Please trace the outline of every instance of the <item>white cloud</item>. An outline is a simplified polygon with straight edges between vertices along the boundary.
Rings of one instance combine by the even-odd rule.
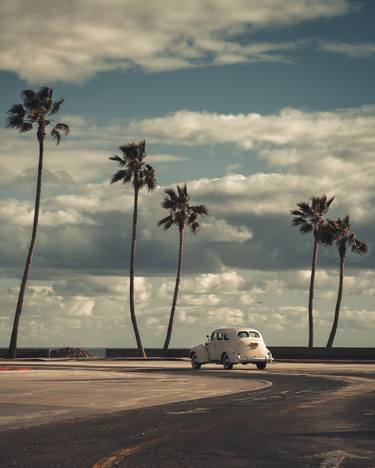
[[[203,3],[199,0],[191,0],[182,6],[177,0],[167,0],[160,2],[121,0],[87,0],[71,3],[20,0],[16,2],[2,2],[0,8],[0,69],[8,71],[14,71],[24,79],[35,82],[50,80],[81,81],[101,72],[138,66],[149,71],[171,70],[209,64],[240,63],[246,61],[275,61],[286,60],[282,53],[294,47],[292,43],[244,43],[238,39],[239,35],[261,28],[286,26],[304,21],[341,15],[350,11],[351,7],[349,0],[253,0],[250,5],[246,0],[221,1],[209,0]]]
[[[331,52],[346,55],[350,57],[357,58],[363,58],[370,57],[375,55],[375,43],[353,43],[335,42],[321,41],[318,46],[320,50],[327,52]]]
[[[0,202],[0,222],[15,226],[31,226],[34,214],[34,204],[19,201],[14,199],[8,199]],[[40,217],[43,221],[43,226],[57,226],[63,224],[96,224],[94,220],[87,215],[81,213],[75,209],[41,209],[40,213]]]
[[[234,226],[229,224],[226,220],[222,219],[217,219],[212,216],[207,217],[209,218],[204,218],[201,223],[201,229],[199,234],[202,240],[209,240],[213,242],[244,242],[250,240],[252,237],[252,233],[251,229],[245,226]]]
[[[320,149],[332,146],[331,150],[339,154],[341,158],[350,157],[347,150],[353,148],[353,140],[357,142],[361,138],[365,140],[363,144],[368,149],[370,144],[375,142],[372,130],[375,122],[374,107],[370,106],[366,106],[358,108],[343,110],[320,112],[308,112],[293,108],[284,108],[278,114],[262,115],[257,113],[243,114],[223,114],[182,110],[164,117],[151,118],[142,120],[133,124],[134,129],[141,132],[148,139],[166,144],[205,145],[213,144],[228,143],[244,149],[250,149],[256,147],[262,150],[264,145],[277,148],[288,146],[294,146],[298,150],[302,145],[311,144]],[[289,162],[293,164],[297,161],[293,159]],[[333,143],[339,145],[335,150]],[[287,159],[282,165],[289,164]]]

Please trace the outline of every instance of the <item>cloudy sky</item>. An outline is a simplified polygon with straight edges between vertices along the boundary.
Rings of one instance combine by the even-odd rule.
[[[58,146],[47,142],[41,219],[30,284],[24,306],[19,342],[21,346],[91,346],[126,347],[135,345],[128,310],[128,277],[132,198],[131,188],[108,183],[117,166],[107,158],[116,153],[121,144],[146,138],[149,163],[156,168],[159,187],[154,194],[141,194],[137,252],[136,302],[141,331],[146,346],[162,345],[170,310],[177,259],[178,237],[176,230],[165,233],[155,225],[165,214],[160,206],[164,188],[187,182],[193,203],[206,203],[210,212],[196,237],[187,233],[184,272],[171,346],[190,346],[201,342],[206,334],[218,326],[244,325],[259,328],[270,345],[305,345],[307,341],[307,295],[313,238],[290,227],[289,209],[312,195],[336,195],[330,217],[350,215],[355,233],[369,244],[369,255],[360,258],[348,253],[341,319],[335,344],[343,346],[375,346],[375,245],[375,130],[375,3],[371,0],[163,0],[48,0],[5,0],[0,3],[0,156],[1,160],[0,183],[0,347],[8,345],[20,280],[31,231],[36,176],[37,146],[35,134],[20,135],[14,130],[4,129],[6,110],[19,99],[20,90],[47,85],[66,99],[60,120],[71,125],[71,134]],[[319,253],[315,303],[316,345],[325,345],[329,333],[336,299],[338,264],[336,248],[322,248]]]

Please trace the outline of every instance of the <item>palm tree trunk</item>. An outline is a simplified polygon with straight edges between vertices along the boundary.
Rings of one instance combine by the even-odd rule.
[[[343,288],[344,268],[344,256],[340,256],[340,263],[339,286],[337,299],[334,318],[331,331],[330,334],[326,347],[331,348],[336,334],[339,317],[340,310],[342,297]]]
[[[39,143],[39,157],[37,179],[36,196],[35,201],[32,234],[24,270],[18,298],[11,337],[8,352],[8,358],[16,358],[17,354],[17,342],[20,318],[22,313],[23,302],[26,289],[34,251],[37,233],[39,217],[41,193],[42,176],[43,168],[44,139],[45,135],[44,130],[44,125],[40,124],[39,126],[37,135]]]
[[[309,339],[308,346],[313,347],[314,336],[313,335],[313,301],[314,291],[315,275],[317,259],[318,247],[318,241],[315,235],[314,240],[312,260],[311,276],[310,281],[309,296],[308,309],[309,331]]]
[[[172,307],[167,332],[166,339],[164,345],[163,351],[166,353],[168,349],[172,333],[173,324],[178,295],[182,267],[183,253],[184,233],[184,229],[180,227],[179,232],[179,250],[178,265],[176,279],[174,294],[172,303]]]
[[[138,204],[138,195],[139,191],[138,184],[138,178],[136,173],[134,181],[134,204],[133,215],[132,238],[131,244],[130,267],[130,279],[129,298],[131,319],[133,326],[139,353],[142,357],[146,357],[145,351],[143,347],[137,323],[135,311],[134,294],[134,280],[136,241],[136,228],[137,224]]]

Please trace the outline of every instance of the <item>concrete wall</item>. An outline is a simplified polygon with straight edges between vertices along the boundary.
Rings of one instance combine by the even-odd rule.
[[[34,358],[39,357],[48,358],[49,356],[49,348],[19,348],[17,351],[17,357],[20,358]],[[0,358],[5,358],[7,357],[8,349],[6,348],[0,348]]]
[[[314,348],[300,347],[281,347],[269,346],[275,360],[346,360],[375,361],[375,348],[322,348],[318,347]],[[173,358],[189,357],[189,348],[178,348],[170,349],[165,356],[160,348],[150,348],[145,350],[148,357],[169,357]],[[55,348],[20,348],[17,352],[17,358],[48,358],[50,349],[57,349]],[[106,348],[106,358],[115,358],[138,357],[138,350],[131,348]],[[7,358],[7,348],[0,348],[0,358]]]
[[[292,359],[321,360],[375,360],[375,348],[348,348],[340,347],[334,348],[316,347],[312,348],[304,347],[277,347],[271,346],[269,347],[275,359],[286,360]]]
[[[297,359],[306,360],[375,360],[375,348],[322,348],[318,347],[314,348],[302,347],[279,347],[269,346],[275,360],[290,360]],[[108,358],[131,357],[137,357],[138,353],[136,349],[122,348],[106,348],[106,355]],[[189,348],[175,348],[168,350],[167,356],[172,357],[189,357]],[[158,357],[163,356],[162,349],[146,349],[147,356],[152,357]]]

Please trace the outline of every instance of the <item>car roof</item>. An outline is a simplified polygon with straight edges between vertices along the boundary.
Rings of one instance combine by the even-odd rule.
[[[214,330],[212,333],[217,332],[232,332],[249,331],[253,331],[259,333],[260,333],[258,330],[253,328],[244,326],[245,327],[226,328],[222,328]]]

